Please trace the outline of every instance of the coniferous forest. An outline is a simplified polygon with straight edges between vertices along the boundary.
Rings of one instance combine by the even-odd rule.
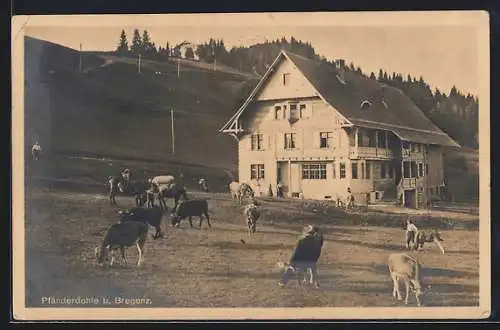
[[[289,39],[283,38],[243,47],[234,47],[228,50],[225,45],[223,39],[217,39],[211,38],[194,49],[186,42],[177,45],[173,45],[166,41],[157,45],[152,41],[147,30],[141,32],[135,29],[130,44],[124,30],[122,30],[116,52],[119,56],[136,56],[140,54],[146,58],[166,61],[179,57],[211,63],[215,60],[219,63],[260,76],[264,74],[273,61],[282,49],[335,66],[342,60],[345,64],[345,70],[367,77],[400,89],[407,94],[420,109],[437,125],[460,144],[465,147],[478,148],[478,98],[453,86],[450,91],[433,90],[423,77],[415,77],[410,74],[397,72],[387,72],[381,67],[378,72],[364,72],[360,67],[346,59],[337,58],[327,59],[317,54],[313,46],[308,42],[298,40],[293,37]]]

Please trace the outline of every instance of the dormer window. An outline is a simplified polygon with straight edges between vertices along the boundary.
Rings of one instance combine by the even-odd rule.
[[[288,73],[284,73],[283,76],[283,84],[284,86],[288,86],[289,84],[290,74]]]
[[[370,107],[371,106],[371,102],[370,102],[366,100],[365,100],[361,103],[360,108],[362,109],[366,109]]]

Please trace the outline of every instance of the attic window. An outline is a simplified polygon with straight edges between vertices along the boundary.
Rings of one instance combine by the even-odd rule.
[[[371,102],[370,102],[366,100],[365,100],[361,103],[360,108],[362,109],[366,109],[371,106]]]
[[[289,82],[290,74],[288,73],[284,73],[283,76],[283,85],[286,86],[290,83]]]

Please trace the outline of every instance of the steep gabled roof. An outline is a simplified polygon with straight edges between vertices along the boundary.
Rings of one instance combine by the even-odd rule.
[[[440,129],[413,103],[409,97],[400,90],[351,72],[343,72],[341,76],[339,70],[330,65],[319,61],[315,61],[283,50],[276,59],[249,97],[238,111],[220,131],[227,129],[231,122],[241,114],[257,94],[281,58],[287,58],[298,68],[315,89],[321,98],[331,106],[352,125],[389,130],[403,140],[448,146],[459,147],[459,145]],[[364,101],[366,107],[361,107]]]

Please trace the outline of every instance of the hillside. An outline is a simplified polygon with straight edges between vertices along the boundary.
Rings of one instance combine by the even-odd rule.
[[[248,94],[255,81],[250,75],[220,70],[216,72],[182,61],[179,79],[177,75],[177,62],[144,60],[138,75],[136,61],[106,54],[86,53],[82,56],[82,74],[78,73],[79,61],[79,52],[46,41],[25,37],[26,74],[25,107],[26,125],[25,134],[26,148],[30,147],[34,139],[38,138],[46,151],[57,154],[107,157],[115,159],[151,160],[156,162],[198,164],[208,167],[234,170],[236,166],[236,144],[230,137],[218,135],[217,131],[234,111],[234,107]],[[170,111],[173,107],[175,118],[175,155],[172,155],[171,126]]]

